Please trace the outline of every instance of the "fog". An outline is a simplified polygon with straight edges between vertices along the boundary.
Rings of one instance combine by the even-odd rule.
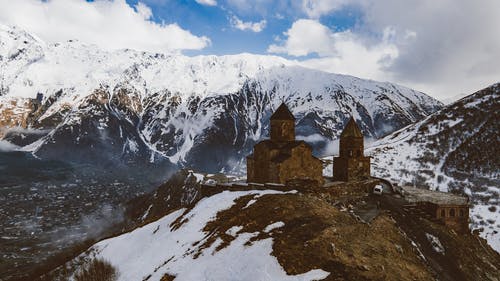
[[[0,140],[0,152],[6,152],[15,151],[19,149],[20,147],[13,144],[9,142],[4,140]]]
[[[89,239],[99,239],[112,231],[114,227],[124,221],[125,217],[123,208],[114,206],[107,204],[105,204],[89,214],[82,215],[79,221],[69,227],[59,227],[50,234],[50,240],[60,245],[68,243],[77,243]]]

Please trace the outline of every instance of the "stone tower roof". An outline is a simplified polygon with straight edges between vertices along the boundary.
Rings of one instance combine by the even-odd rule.
[[[274,113],[272,114],[271,119],[272,120],[295,120],[295,118],[285,103],[282,103]]]
[[[362,138],[363,136],[361,131],[355,121],[353,117],[351,117],[348,122],[341,134],[341,138],[346,137],[358,137]]]

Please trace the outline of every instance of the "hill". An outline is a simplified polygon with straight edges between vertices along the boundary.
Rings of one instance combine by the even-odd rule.
[[[321,192],[270,190],[225,191],[201,197],[181,208],[163,209],[166,214],[127,233],[101,241],[61,268],[57,272],[71,272],[96,259],[106,261],[118,272],[119,280],[432,280],[498,280],[500,255],[491,249],[483,239],[471,234],[458,234],[422,218],[405,216],[386,207],[383,202],[379,213],[368,223],[356,216],[356,208],[375,203],[378,199],[363,192],[354,184],[332,187],[349,191],[349,196],[331,197],[329,191]],[[203,177],[191,174],[185,180]],[[150,207],[144,214],[143,219],[149,216]]]
[[[377,176],[389,179],[396,182],[449,192],[464,193],[470,197],[473,204],[471,222],[471,228],[481,230],[481,235],[487,239],[496,250],[500,251],[500,213],[499,206],[500,182],[499,175],[500,159],[497,155],[497,149],[500,145],[500,123],[500,84],[496,84],[472,94],[430,115],[422,120],[393,133],[373,143],[367,151],[373,158],[373,173]]]

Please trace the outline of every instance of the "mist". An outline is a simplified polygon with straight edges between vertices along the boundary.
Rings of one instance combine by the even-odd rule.
[[[112,231],[115,226],[121,223],[125,220],[124,209],[121,207],[115,207],[109,204],[105,204],[89,214],[82,215],[79,221],[75,224],[68,228],[64,227],[59,228],[52,233],[50,238],[53,241],[69,243],[73,242],[77,242],[89,239],[100,239],[104,235]]]
[[[39,135],[43,135],[48,133],[52,130],[50,129],[41,129],[25,128],[17,126],[18,127],[12,127],[5,130],[5,134],[13,133],[24,134]]]
[[[0,152],[9,152],[18,150],[20,147],[9,142],[4,140],[0,140]]]
[[[322,155],[327,156],[337,155],[339,151],[339,141],[340,140],[336,139],[327,142],[322,154]]]

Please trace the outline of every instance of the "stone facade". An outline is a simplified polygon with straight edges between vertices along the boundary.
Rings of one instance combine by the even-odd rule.
[[[469,206],[466,204],[442,204],[430,202],[422,202],[418,204],[419,207],[433,218],[437,220],[442,224],[454,230],[459,233],[469,233]]]
[[[362,133],[352,117],[351,117],[340,136],[339,149],[339,157],[334,157],[333,162],[333,179],[337,181],[355,181],[364,180],[370,178],[370,157],[364,156],[364,142]]]
[[[322,185],[324,181],[322,174],[322,164],[320,160],[312,155],[312,149],[306,142],[295,140],[295,118],[285,104],[281,104],[272,116],[270,122],[271,128],[270,132],[271,138],[260,142],[254,146],[254,150],[252,154],[247,157],[247,182],[262,183],[272,183],[285,184],[289,181],[298,179],[314,181],[319,185]]]
[[[411,204],[415,204],[419,210],[426,214],[426,216],[436,222],[443,224],[459,233],[465,233],[469,232],[469,198],[463,195],[459,195],[451,193],[428,190],[425,188],[420,188],[409,186],[402,186],[399,193],[403,194],[406,201]]]

